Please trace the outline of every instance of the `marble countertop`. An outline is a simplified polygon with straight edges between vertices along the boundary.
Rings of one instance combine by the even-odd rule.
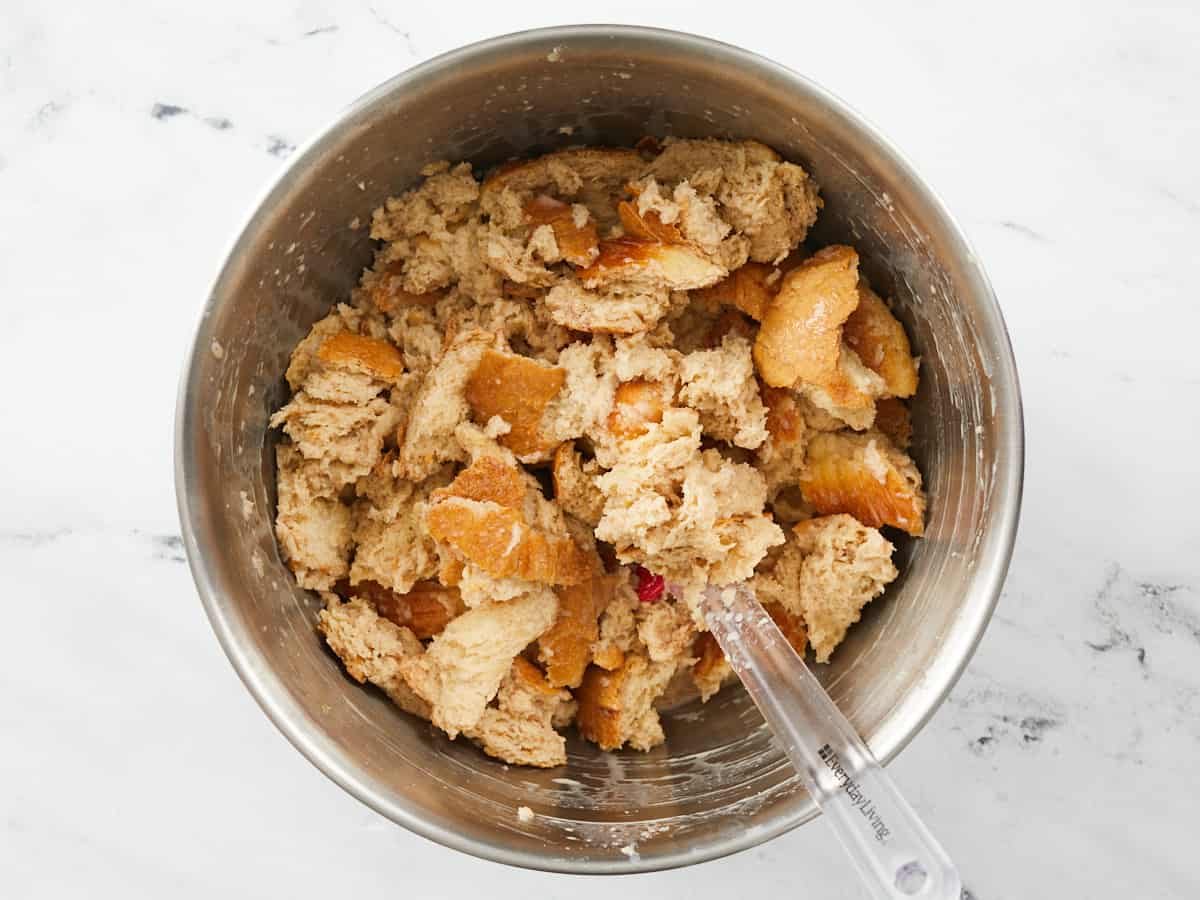
[[[392,826],[334,786],[285,742],[243,689],[210,632],[182,557],[172,482],[172,417],[180,365],[209,280],[244,209],[297,143],[363,90],[427,57],[488,35],[569,20],[560,4],[415,9],[388,0],[178,4],[17,3],[0,7],[0,356],[0,555],[8,636],[0,660],[0,895],[18,897],[476,897],[485,878],[489,898],[714,897],[762,889],[819,898],[862,896],[830,833],[818,822],[737,856],[685,870],[606,881],[515,871],[453,853]],[[611,3],[587,17],[688,29],[739,44],[791,65],[846,98],[904,149],[966,227],[992,277],[1012,334],[1024,389],[1029,450],[1023,523],[1004,598],[976,657],[949,699],[891,770],[955,858],[977,898],[1179,898],[1200,896],[1195,810],[1200,752],[1200,528],[1197,524],[1200,363],[1196,350],[1200,157],[1200,7],[1137,11],[1123,4],[905,4],[852,0],[793,8],[793,20],[764,27],[766,11],[729,20],[729,4],[693,3],[651,13],[641,4]]]

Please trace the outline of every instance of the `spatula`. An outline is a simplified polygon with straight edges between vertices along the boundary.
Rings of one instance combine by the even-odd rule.
[[[882,900],[959,900],[963,888],[956,868],[865,744],[745,584],[722,588],[710,587],[704,592],[703,611],[708,625],[730,663],[784,749],[808,791],[837,835],[872,897]]]

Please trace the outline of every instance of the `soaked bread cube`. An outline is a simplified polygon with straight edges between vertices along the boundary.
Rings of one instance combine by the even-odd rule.
[[[291,445],[279,445],[276,452],[277,464],[278,506],[275,530],[283,558],[293,572],[300,587],[318,590],[330,590],[335,582],[349,573],[349,554],[353,546],[350,508],[334,497],[313,495],[306,486],[307,480],[305,469],[313,466]]]
[[[750,260],[769,263],[780,261],[804,239],[821,205],[816,186],[801,167],[784,161],[769,147],[754,141],[731,142],[709,139],[687,140],[669,139],[663,143],[663,151],[647,167],[647,173],[668,186],[685,182],[699,194],[716,200],[716,213],[747,241]]]
[[[535,228],[548,225],[552,228],[559,253],[564,260],[576,267],[586,267],[599,256],[599,239],[596,224],[587,207],[581,204],[567,204],[544,195],[537,195],[524,205],[524,211],[529,223]]]
[[[615,750],[627,745],[644,752],[664,742],[665,736],[654,702],[665,690],[675,670],[674,663],[653,662],[641,655],[628,655],[618,669],[611,672],[597,666],[590,666],[576,695],[578,706],[576,722],[581,735],[604,750]]]
[[[350,572],[350,583],[372,582],[399,594],[407,594],[417,582],[434,578],[438,572],[439,559],[434,541],[425,528],[424,517],[431,493],[449,482],[448,473],[443,470],[418,485],[395,476],[395,454],[391,453],[382,458],[370,475],[360,480],[356,488],[358,497],[353,506],[353,538],[356,549]]]
[[[876,527],[890,525],[918,537],[924,530],[925,499],[920,473],[909,457],[894,447],[889,439],[879,431],[855,434],[842,432],[817,434],[808,444],[806,468],[799,483],[804,496],[820,514],[848,513],[865,525]]]
[[[592,649],[599,637],[599,617],[613,599],[616,585],[614,576],[599,575],[575,585],[558,588],[559,607],[555,623],[538,639],[538,659],[545,666],[548,683],[557,687],[577,688],[592,657]]]
[[[410,688],[402,673],[405,661],[419,657],[425,650],[412,631],[381,616],[362,598],[354,598],[343,604],[330,594],[331,600],[318,616],[318,628],[332,650],[342,661],[348,673],[360,683],[369,682],[383,690],[392,701],[405,711],[425,719],[430,717],[430,706]]]
[[[557,599],[550,590],[539,589],[504,602],[492,603],[470,609],[451,621],[432,641],[424,654],[403,658],[401,668],[404,679],[417,694],[430,705],[432,722],[453,738],[477,725],[517,655],[551,625],[556,615]]]
[[[482,424],[497,415],[508,424],[509,430],[498,438],[500,444],[508,448],[522,461],[532,461],[544,458],[557,442],[543,434],[542,422],[547,407],[563,386],[566,374],[563,369],[542,364],[523,356],[488,349],[484,351],[476,367],[466,381],[464,394],[476,421]]]
[[[574,713],[574,703],[569,692],[553,686],[537,667],[519,655],[500,686],[494,706],[486,707],[480,721],[465,733],[489,755],[514,764],[547,768],[566,764],[565,740],[554,728],[569,721]]]
[[[801,522],[794,529],[796,545],[803,556],[797,584],[800,612],[818,662],[826,662],[851,625],[859,620],[862,608],[899,575],[890,558],[894,548],[876,529],[867,527],[849,515],[834,515]]]
[[[762,321],[768,307],[778,288],[777,269],[773,266],[762,263],[749,262],[741,266],[713,285],[696,291],[695,295],[704,299],[735,307],[756,321]]]
[[[444,586],[436,581],[417,582],[407,593],[399,593],[373,581],[362,581],[357,584],[341,583],[334,588],[348,597],[366,599],[380,616],[395,624],[408,628],[419,640],[426,640],[440,633],[450,621],[466,610],[457,588]]]
[[[918,384],[917,364],[912,355],[908,338],[903,327],[880,297],[861,283],[858,288],[859,304],[844,323],[844,337],[847,345],[855,351],[862,363],[882,378],[889,396],[903,398],[911,397],[916,391]]]
[[[821,250],[784,278],[778,293],[766,309],[754,349],[755,362],[765,382],[772,387],[791,387],[799,383],[823,385],[830,383],[836,375],[841,354],[842,326],[858,304],[858,258],[853,248],[834,246]]]
[[[529,489],[518,471],[494,459],[485,457],[475,461],[447,488],[434,492],[426,517],[429,533],[439,542],[450,546],[459,555],[493,578],[516,578],[541,584],[564,585],[578,584],[591,576],[596,564],[594,557],[579,546],[567,532],[561,518],[554,519],[555,508],[539,496],[530,499]]]
[[[736,335],[727,335],[716,349],[693,352],[683,357],[680,364],[680,401],[699,412],[702,428],[707,435],[749,450],[759,447],[767,437],[767,411],[762,401],[751,355],[751,343]]]
[[[564,511],[594,528],[603,514],[604,497],[594,482],[601,470],[595,459],[583,460],[572,444],[563,443],[555,452],[552,471],[555,501]]]
[[[455,437],[455,428],[470,418],[470,406],[466,397],[466,387],[485,351],[495,343],[494,336],[483,331],[471,330],[459,334],[441,358],[424,376],[416,392],[400,452],[398,470],[404,477],[417,481],[427,478],[443,464],[465,459],[465,453]]]

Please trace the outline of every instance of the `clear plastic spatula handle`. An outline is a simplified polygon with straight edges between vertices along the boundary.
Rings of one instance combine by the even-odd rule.
[[[953,863],[897,789],[873,755],[745,584],[727,588],[710,588],[705,592],[704,611],[708,626],[785,751],[807,789],[838,836],[872,896],[881,900],[959,900],[963,888]]]

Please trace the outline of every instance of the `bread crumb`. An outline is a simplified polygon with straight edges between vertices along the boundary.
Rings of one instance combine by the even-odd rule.
[[[528,806],[519,806],[517,813],[518,820],[524,823],[528,823],[533,821],[534,815],[533,811]]]
[[[494,439],[501,437],[508,434],[512,431],[512,425],[499,415],[493,415],[487,421],[484,427],[484,432],[487,437]]]

